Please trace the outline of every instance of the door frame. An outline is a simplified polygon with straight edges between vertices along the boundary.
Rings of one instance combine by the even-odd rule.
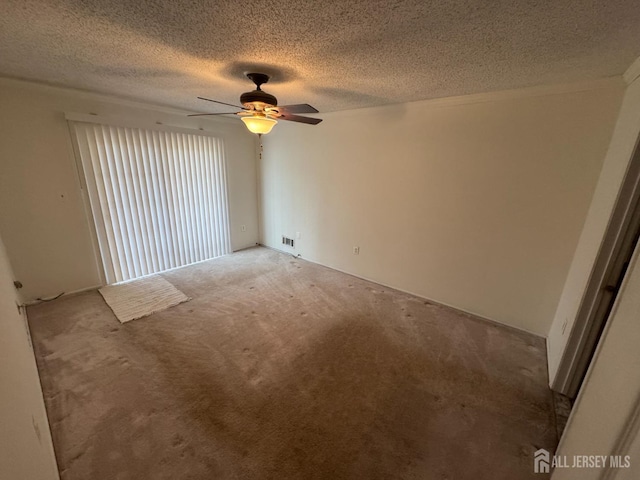
[[[635,144],[632,157],[624,177],[601,245],[575,319],[574,325],[570,333],[558,367],[557,373],[551,386],[554,390],[572,398],[577,395],[595,350],[620,285],[613,286],[611,277],[617,265],[623,260],[621,256],[626,255],[624,247],[629,245],[630,238],[640,227],[640,137]]]

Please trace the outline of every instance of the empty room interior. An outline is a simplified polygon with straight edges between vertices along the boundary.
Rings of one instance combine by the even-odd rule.
[[[640,259],[640,6],[634,1],[491,2],[414,0],[322,2],[283,0],[243,1],[3,0],[0,24],[0,480],[247,479],[480,479],[627,480],[640,478]]]

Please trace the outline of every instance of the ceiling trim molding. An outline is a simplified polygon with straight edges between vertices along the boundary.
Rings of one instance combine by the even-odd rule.
[[[621,88],[625,86],[625,82],[622,76],[614,76],[605,78],[565,84],[546,85],[465,95],[459,96],[438,98],[408,102],[407,104],[422,106],[426,108],[433,107],[465,105],[479,103],[493,102],[532,97],[557,95],[612,88]],[[404,104],[388,104],[379,106],[329,112],[321,112],[322,115],[350,115],[397,107]]]
[[[128,99],[113,95],[94,92],[49,84],[28,80],[18,79],[7,77],[0,77],[0,86],[14,87],[55,94],[71,96],[77,98],[96,101],[124,106],[134,108],[149,110],[156,112],[175,115],[186,115],[200,112],[183,109],[150,103],[143,101]],[[228,122],[231,119],[218,116],[214,118],[198,117],[207,120]]]
[[[623,85],[622,77],[617,76],[566,84],[545,85],[481,93],[468,95],[426,100],[421,101],[426,104],[439,105],[437,104],[447,105],[480,103],[531,97],[556,95],[609,88]]]
[[[449,97],[437,98],[397,104],[391,104],[327,112],[320,112],[324,115],[349,115],[391,108],[406,104],[413,104],[428,107],[451,106],[500,101],[522,98],[563,94],[609,88],[621,87],[628,83],[627,75],[634,67],[640,77],[640,57],[625,73],[625,77],[620,76],[563,84],[545,85]],[[67,95],[97,101],[176,115],[184,115],[197,112],[118,97],[111,95],[46,84],[37,82],[6,77],[0,77],[0,86],[5,85],[58,94]],[[218,116],[206,118],[208,121],[233,122],[234,119]]]
[[[630,84],[637,79],[640,75],[640,57],[638,57],[628,68],[623,75],[624,80],[628,84]]]

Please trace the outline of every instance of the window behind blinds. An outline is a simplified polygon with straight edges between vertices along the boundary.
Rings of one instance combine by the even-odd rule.
[[[113,283],[127,280],[216,257],[230,252],[230,235],[223,140],[203,135],[120,127],[88,123],[72,122],[78,146],[107,282]]]

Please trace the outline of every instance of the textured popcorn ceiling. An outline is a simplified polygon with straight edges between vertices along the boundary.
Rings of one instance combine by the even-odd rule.
[[[309,102],[322,112],[545,84],[565,83],[622,74],[640,53],[640,6],[636,0],[445,0],[342,0],[332,1],[270,0],[259,1],[163,0],[147,1],[117,0],[0,0],[0,75],[34,80],[200,111],[226,111],[222,107],[195,99],[198,95],[237,104],[239,95],[253,86],[242,74],[247,71],[261,71],[274,75],[265,89],[277,96],[281,104]]]

